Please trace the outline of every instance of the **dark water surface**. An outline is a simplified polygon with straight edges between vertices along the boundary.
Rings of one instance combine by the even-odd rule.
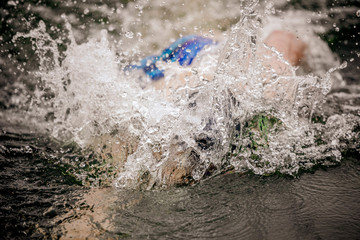
[[[80,188],[74,183],[74,179],[65,175],[60,166],[55,164],[55,160],[60,156],[55,154],[54,145],[48,142],[48,138],[32,132],[27,128],[22,128],[18,126],[12,127],[2,122],[0,137],[0,173],[1,171],[0,186],[1,197],[0,204],[0,233],[3,239],[17,239],[42,238],[51,236],[49,231],[53,226],[50,221],[53,217],[66,212],[74,206],[75,197],[74,193]]]
[[[141,194],[141,200],[135,205],[124,210],[120,210],[114,205],[109,214],[113,220],[114,232],[124,232],[137,239],[284,239],[358,239],[360,232],[360,207],[358,203],[360,192],[359,164],[353,159],[348,159],[340,167],[317,171],[313,174],[305,174],[299,179],[288,179],[275,177],[241,176],[234,174],[217,177],[191,188],[178,189],[164,192],[147,192]]]
[[[85,236],[103,239],[117,239],[121,238],[140,239],[360,239],[360,172],[359,155],[353,152],[337,167],[320,169],[310,173],[306,173],[297,179],[273,176],[265,177],[232,173],[218,176],[199,183],[195,186],[157,191],[127,191],[110,188],[90,189],[78,186],[70,176],[63,175],[63,171],[55,163],[62,155],[56,151],[57,144],[26,129],[8,127],[2,128],[0,139],[1,152],[0,159],[1,178],[0,183],[1,199],[0,206],[0,222],[1,236],[6,239],[28,239],[70,237],[81,239]]]

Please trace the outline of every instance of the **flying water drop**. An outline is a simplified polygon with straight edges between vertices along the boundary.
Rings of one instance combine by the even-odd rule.
[[[134,33],[131,31],[127,31],[125,34],[126,37],[130,39],[132,39],[134,37]]]

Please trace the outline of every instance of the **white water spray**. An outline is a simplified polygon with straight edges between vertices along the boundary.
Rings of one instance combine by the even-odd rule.
[[[272,25],[266,25],[265,30],[261,18],[266,19],[267,15],[259,11],[256,2],[231,13],[241,20],[229,31],[221,34],[227,37],[227,43],[207,50],[189,70],[171,63],[162,66],[168,74],[164,80],[165,85],[159,89],[151,84],[140,71],[126,75],[119,64],[133,61],[139,54],[128,56],[132,49],[143,49],[151,44],[165,42],[170,45],[169,39],[177,36],[170,28],[154,39],[153,35],[158,31],[157,19],[151,19],[153,12],[159,13],[161,8],[174,11],[170,4],[147,9],[149,3],[141,3],[142,7],[135,10],[129,7],[120,11],[127,16],[142,10],[133,22],[149,22],[149,28],[145,30],[141,25],[124,21],[124,35],[116,44],[110,43],[107,31],[103,30],[94,38],[89,37],[87,43],[77,44],[67,23],[70,42],[61,61],[56,39],[52,39],[46,31],[45,24],[40,22],[39,27],[26,34],[19,34],[15,37],[32,38],[40,59],[40,69],[35,75],[55,96],[46,102],[42,98],[43,90],[39,89],[32,108],[34,116],[42,116],[52,111],[55,119],[51,126],[53,136],[63,140],[73,140],[84,147],[91,146],[95,139],[109,134],[120,140],[136,141],[134,152],[126,152],[115,186],[135,188],[142,184],[147,188],[166,185],[176,173],[169,163],[175,162],[175,166],[184,171],[183,175],[197,181],[214,165],[219,172],[224,165],[233,167],[238,171],[250,170],[258,174],[270,174],[278,171],[289,174],[296,174],[300,168],[310,167],[326,159],[337,162],[341,159],[341,138],[352,138],[352,125],[348,123],[346,116],[332,116],[325,125],[310,123],[315,110],[321,106],[332,85],[332,69],[327,72],[319,68],[313,70],[319,74],[296,76],[296,69],[290,67],[291,74],[287,76],[274,75],[264,84],[264,77],[272,73],[261,65],[261,61],[255,53],[262,44],[263,35]],[[259,114],[271,116],[281,122],[278,131],[267,131],[265,147],[234,153],[231,146],[246,146],[253,143],[240,130],[240,134],[244,139],[234,139],[237,124],[244,130],[246,123]],[[325,55],[329,58],[327,65],[337,65],[325,43],[320,44],[327,51],[314,53],[317,49],[310,49],[309,56],[319,55],[323,60]],[[208,9],[209,23],[217,20],[211,9]],[[307,39],[310,45],[317,41],[309,32]],[[185,84],[174,84],[174,79],[181,79],[182,75]],[[324,144],[316,145],[319,133]],[[167,21],[176,26],[180,24],[172,18]],[[302,31],[305,25],[292,22]],[[135,35],[130,33],[138,32],[139,41],[133,41]],[[276,93],[268,97],[267,88]],[[190,26],[191,18],[183,23]]]

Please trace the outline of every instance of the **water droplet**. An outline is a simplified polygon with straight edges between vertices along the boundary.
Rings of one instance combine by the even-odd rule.
[[[112,25],[109,25],[108,30],[110,31],[114,31],[115,29],[116,28]]]
[[[9,1],[6,3],[10,6],[16,6],[17,5],[15,1]]]
[[[192,69],[191,67],[191,71],[195,76],[198,72],[197,68],[193,67]]]
[[[130,31],[129,31],[125,33],[125,36],[128,38],[132,39],[134,37],[134,33]]]
[[[29,146],[25,146],[24,151],[25,149],[25,153],[32,153],[33,151],[31,147]]]
[[[356,16],[359,17],[360,17],[360,11],[359,9],[356,13]]]
[[[146,65],[146,66],[150,66],[152,63],[152,61],[151,60],[147,60]]]
[[[46,31],[46,23],[45,25],[44,21],[40,21],[39,24],[39,29],[42,31]]]
[[[344,61],[339,67],[339,69],[345,69],[347,66],[347,61]]]

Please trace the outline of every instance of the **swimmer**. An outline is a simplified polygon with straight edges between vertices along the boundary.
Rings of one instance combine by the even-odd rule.
[[[207,61],[207,55],[213,53],[205,49],[214,47],[221,46],[220,43],[211,39],[194,35],[190,35],[179,39],[162,51],[161,55],[150,56],[143,59],[140,63],[128,66],[124,70],[131,72],[137,69],[143,72],[142,75],[146,75],[148,79],[147,87],[151,87],[163,92],[168,99],[172,97],[172,91],[186,84],[195,86],[198,84],[205,84],[199,82],[201,77],[209,82],[214,79],[217,62],[217,58],[211,58],[210,64],[207,62],[203,65],[203,61]],[[265,39],[264,44],[258,44],[256,51],[256,56],[260,61],[265,71],[263,78],[264,86],[263,97],[265,100],[274,101],[275,97],[280,95],[285,99],[290,101],[294,98],[296,90],[296,84],[293,80],[294,72],[292,68],[299,65],[303,59],[306,48],[306,44],[295,35],[289,32],[281,30],[277,30],[270,33]],[[175,140],[170,146],[168,155],[171,157],[161,166],[161,177],[164,183],[170,186],[175,185],[189,185],[192,181],[192,171],[197,161],[197,154],[190,148],[180,150],[176,147],[178,143]],[[273,74],[274,72],[280,77],[277,79],[278,85],[267,84],[271,78],[268,74]],[[162,150],[152,153],[153,157],[159,162],[161,161]],[[136,151],[137,141],[131,141],[135,144],[131,145],[132,153]],[[127,156],[130,152],[122,152],[125,147],[118,147],[121,154]],[[198,72],[194,75],[191,69],[194,65],[198,67]],[[110,149],[112,156],[120,154],[113,149]],[[241,85],[236,85],[238,89],[241,94]],[[201,62],[196,62],[197,58],[201,58]],[[181,71],[170,71],[176,68]],[[244,61],[244,65],[249,64]],[[278,52],[276,53],[273,48]]]
[[[172,91],[186,84],[197,86],[213,80],[215,75],[221,44],[211,39],[194,35],[190,35],[179,39],[172,44],[159,55],[146,57],[140,63],[128,66],[124,71],[135,72],[137,68],[141,75],[147,79],[145,88],[154,88],[165,94],[165,98],[169,99],[173,97]],[[263,79],[264,83],[269,82],[271,78],[268,74],[276,73],[279,77],[277,81],[281,84],[263,84],[263,98],[269,102],[280,96],[291,101],[296,91],[296,85],[292,77],[294,73],[292,67],[300,64],[304,56],[306,44],[290,32],[280,30],[271,32],[265,39],[264,44],[257,44],[256,57],[262,63],[264,70]],[[198,155],[195,150],[190,147],[185,149],[179,149],[177,140],[173,140],[167,150],[168,159],[162,164],[160,175],[163,184],[170,186],[188,185],[193,182],[192,171],[198,161]],[[137,151],[139,144],[140,138],[131,134],[125,129],[119,129],[117,136],[107,135],[98,136],[91,140],[90,146],[108,162],[116,166],[117,174],[121,171],[129,156]],[[149,175],[139,175],[139,182],[146,182],[142,188],[150,188],[153,184]],[[151,153],[158,163],[162,161],[163,149]],[[230,90],[241,93],[241,82]],[[278,56],[272,48],[275,48],[282,57]],[[192,70],[193,66],[197,67],[197,74]],[[248,64],[244,59],[242,67]],[[252,86],[250,82],[248,87]],[[200,80],[201,78],[207,81]]]
[[[151,86],[158,90],[163,90],[167,96],[171,95],[170,89],[174,89],[185,85],[186,77],[190,79],[190,85],[198,85],[198,77],[192,78],[191,70],[181,72],[181,74],[176,75],[158,67],[164,65],[164,63],[171,63],[176,62],[182,67],[191,66],[196,61],[197,55],[202,54],[206,47],[210,48],[221,43],[213,40],[195,35],[190,35],[179,39],[172,44],[167,48],[158,56],[150,56],[145,58],[137,65],[131,65],[125,68],[125,71],[130,71],[134,69],[141,69],[151,80]],[[291,66],[295,67],[299,65],[303,59],[306,48],[306,44],[295,35],[289,32],[281,30],[275,30],[269,34],[264,41],[265,47],[260,44],[256,52],[257,57],[261,60],[264,68],[276,73],[280,76],[292,76],[292,71]],[[201,77],[209,81],[213,80],[216,68],[216,62],[211,69],[207,66],[208,70],[201,73]],[[274,97],[279,89],[273,89],[265,86],[264,93],[264,98],[269,99]],[[272,47],[278,52],[285,61],[283,61],[273,52]],[[265,83],[269,80],[270,76],[264,76]],[[289,84],[280,79],[284,82],[284,86]],[[292,92],[288,89],[283,91]],[[284,96],[290,98],[294,96]]]
[[[140,63],[128,66],[124,70],[130,72],[141,71],[141,75],[145,76],[149,80],[144,81],[144,76],[142,81],[146,83],[145,88],[154,88],[165,94],[165,98],[169,99],[173,97],[172,93],[175,89],[188,84],[194,86],[212,81],[214,78],[217,65],[218,54],[220,53],[221,43],[211,39],[194,35],[190,35],[179,39],[172,44],[159,55],[146,57]],[[299,65],[303,59],[306,48],[306,44],[300,40],[292,33],[280,30],[271,32],[264,41],[265,46],[259,43],[256,52],[256,56],[261,62],[265,70],[271,73],[275,72],[279,77],[278,81],[280,85],[264,84],[263,99],[273,101],[275,96],[282,96],[291,100],[295,94],[296,84],[291,77],[294,73],[292,67]],[[90,142],[90,146],[108,162],[115,166],[119,174],[128,158],[128,156],[136,152],[139,145],[140,138],[131,134],[125,129],[119,129],[117,136],[105,135],[94,137]],[[197,153],[192,148],[188,148],[179,150],[178,146],[178,142],[174,140],[167,151],[169,158],[162,165],[160,174],[163,183],[169,186],[189,185],[192,181],[192,171],[196,164],[191,164],[198,162],[197,157]],[[152,156],[160,163],[163,153],[161,148],[158,152],[152,152]],[[151,188],[152,179],[142,187]],[[270,77],[264,74],[263,81],[265,82],[270,81]],[[271,49],[274,48],[282,55],[283,60]],[[195,74],[191,68],[196,65],[198,73]],[[236,86],[240,94],[242,90],[240,84]],[[246,60],[242,64],[247,65]],[[170,71],[177,68],[178,71]],[[144,179],[143,175],[138,178]],[[231,90],[236,91],[236,87]],[[207,81],[200,80],[201,78]]]

